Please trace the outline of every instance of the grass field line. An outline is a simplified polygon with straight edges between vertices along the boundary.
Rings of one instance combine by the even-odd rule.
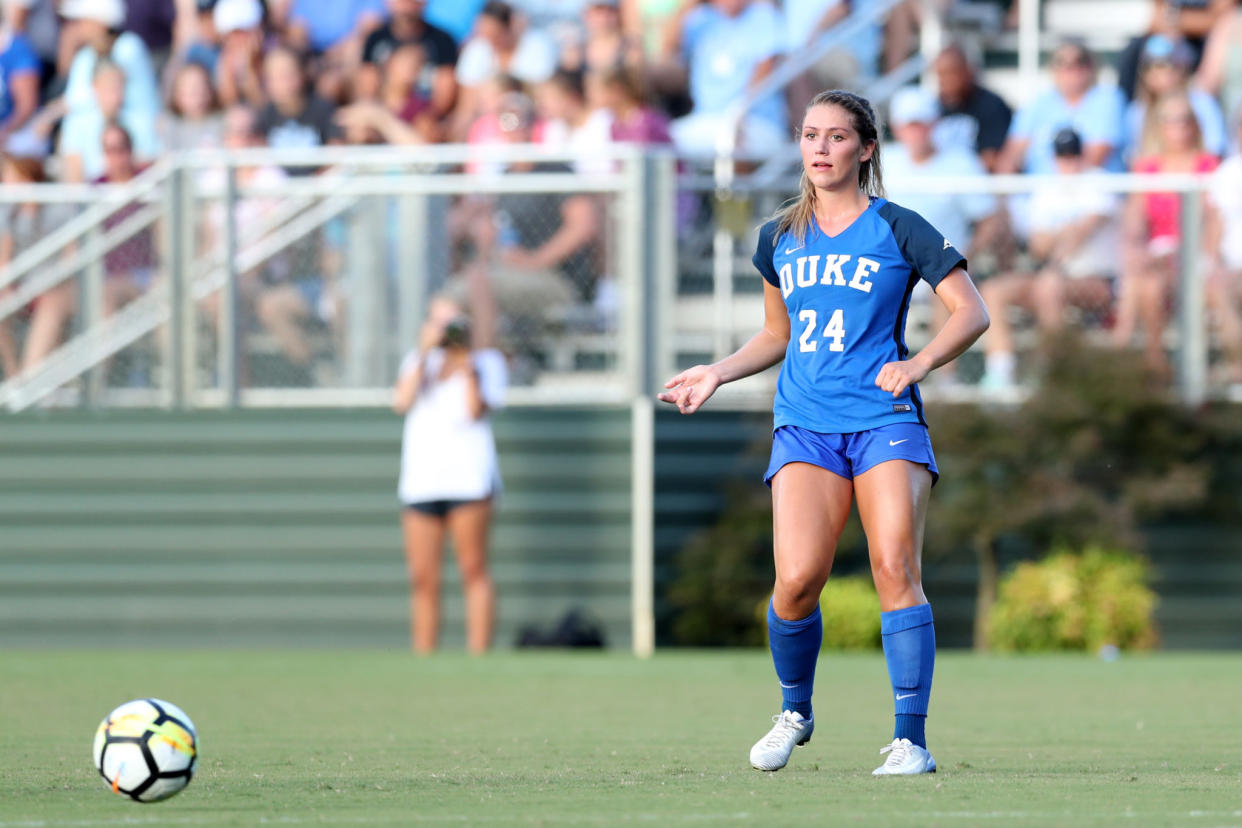
[[[422,816],[406,813],[399,817],[338,815],[255,817],[251,824],[266,825],[364,825],[404,823],[445,824],[514,823],[513,815],[460,815]],[[221,824],[222,817],[214,815],[157,816],[67,820],[45,819],[0,821],[0,828],[94,828],[98,826],[199,825]],[[747,812],[671,815],[663,813],[588,816],[578,815],[571,817],[557,815],[523,820],[540,824],[615,824],[619,822],[684,823],[750,821],[755,815]],[[920,819],[957,819],[980,820],[1021,819],[1053,820],[1066,815],[1062,812],[952,810],[948,811],[925,811],[920,814]],[[1183,814],[1191,818],[1242,818],[1242,810],[1192,810]],[[874,814],[861,813],[852,815],[833,812],[835,818],[863,818]],[[1117,818],[1134,818],[1135,813],[1118,813]],[[1166,814],[1166,818],[1177,818],[1179,814]]]

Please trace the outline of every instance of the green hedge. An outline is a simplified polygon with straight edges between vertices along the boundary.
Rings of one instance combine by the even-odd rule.
[[[1041,561],[1021,563],[1001,581],[999,596],[990,618],[989,641],[993,648],[1004,651],[1080,650],[1094,652],[1107,645],[1123,649],[1151,649],[1158,641],[1153,618],[1156,596],[1147,585],[1148,566],[1142,559],[1125,553],[1089,548],[1080,554],[1060,549]]]

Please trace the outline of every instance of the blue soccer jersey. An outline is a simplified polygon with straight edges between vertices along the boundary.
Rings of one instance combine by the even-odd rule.
[[[789,315],[791,333],[774,400],[774,428],[793,425],[823,433],[853,433],[895,423],[924,421],[918,386],[912,385],[896,398],[874,384],[882,365],[908,357],[904,334],[911,293],[920,277],[934,287],[954,269],[966,264],[964,257],[920,215],[881,198],[873,198],[865,211],[836,237],[829,237],[813,223],[804,240],[787,231],[775,239],[776,220],[763,225],[753,262],[767,282],[781,290]]]

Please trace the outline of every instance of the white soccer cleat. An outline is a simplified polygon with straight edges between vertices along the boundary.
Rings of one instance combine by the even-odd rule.
[[[873,775],[915,775],[925,773],[935,773],[937,769],[935,761],[929,751],[912,743],[909,739],[893,739],[891,744],[882,748],[880,752],[888,755],[884,765],[873,770]]]
[[[756,769],[766,771],[777,771],[785,766],[795,746],[804,745],[810,740],[814,727],[814,719],[805,720],[799,712],[786,710],[773,717],[774,725],[768,733],[751,748],[750,755],[750,763]]]

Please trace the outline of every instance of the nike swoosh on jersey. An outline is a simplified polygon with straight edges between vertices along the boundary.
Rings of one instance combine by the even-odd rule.
[[[895,446],[908,441],[909,438],[905,438],[901,440],[894,441],[890,439],[889,442],[890,447]]]

